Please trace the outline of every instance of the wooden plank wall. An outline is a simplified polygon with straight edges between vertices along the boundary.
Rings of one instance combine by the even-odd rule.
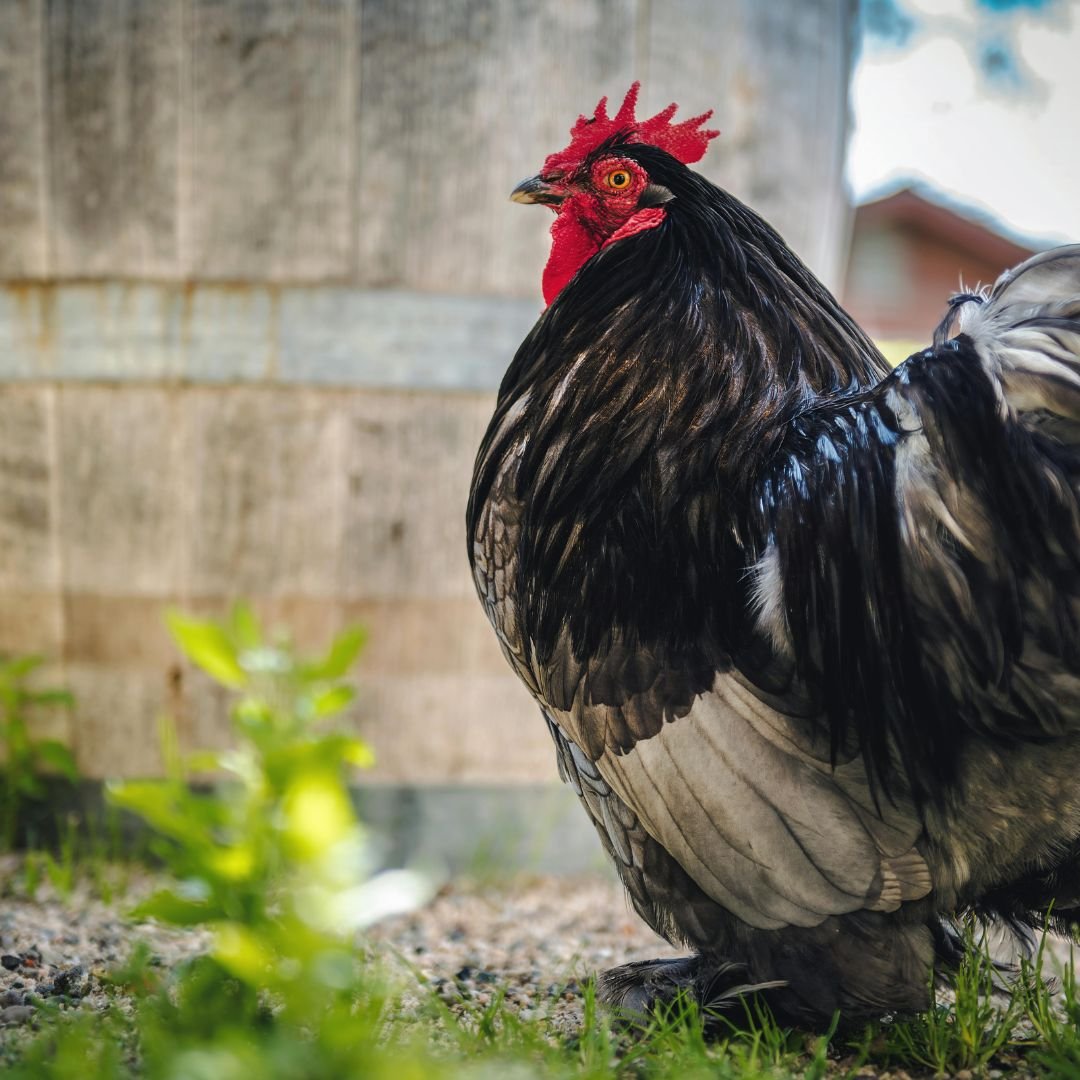
[[[177,663],[160,621],[167,603],[209,612],[244,594],[312,645],[352,619],[372,629],[356,721],[378,748],[381,779],[411,782],[522,781],[555,777],[546,731],[503,661],[474,597],[465,557],[463,520],[468,478],[502,367],[537,309],[549,216],[507,203],[508,190],[559,146],[576,114],[641,77],[648,110],[678,99],[688,111],[715,106],[722,134],[703,170],[765,212],[819,270],[836,277],[846,214],[841,184],[852,13],[851,0],[134,0],[5,0],[0,5],[0,97],[15,106],[0,110],[0,650],[47,653],[80,700],[69,735],[88,776],[130,775],[157,771],[157,714],[172,711],[189,746],[220,742],[224,733],[222,696]]]
[[[328,282],[498,296],[535,296],[546,242],[546,216],[506,205],[509,188],[564,142],[570,122],[604,93],[618,97],[636,76],[644,79],[643,108],[656,109],[675,98],[695,112],[713,106],[722,132],[702,170],[761,209],[826,274],[832,273],[842,241],[842,167],[852,17],[849,0],[395,0],[7,0],[0,7],[0,92],[19,107],[0,111],[0,274],[9,279],[113,278],[256,282]]]

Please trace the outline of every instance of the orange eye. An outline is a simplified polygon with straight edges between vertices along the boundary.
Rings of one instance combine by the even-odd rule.
[[[614,190],[624,190],[630,186],[632,179],[631,175],[627,169],[616,169],[608,174],[605,179],[607,186]]]

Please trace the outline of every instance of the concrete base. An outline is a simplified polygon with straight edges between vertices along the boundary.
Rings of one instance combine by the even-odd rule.
[[[561,784],[509,785],[444,785],[364,784],[353,787],[354,802],[361,820],[370,828],[380,849],[381,862],[385,867],[416,866],[428,868],[436,876],[498,878],[523,872],[572,876],[610,872],[600,842],[572,790]],[[70,820],[85,828],[107,849],[118,845],[120,852],[145,852],[148,831],[141,821],[124,813],[112,832],[99,824],[106,819],[104,785],[99,781],[83,781],[75,786],[53,782],[47,801],[26,814],[22,842],[31,846],[54,846]]]
[[[452,875],[486,876],[515,872],[573,875],[604,870],[608,867],[598,837],[572,790],[562,784],[501,786],[459,785],[375,785],[356,788],[356,801],[361,817],[386,841],[386,865],[429,864]]]

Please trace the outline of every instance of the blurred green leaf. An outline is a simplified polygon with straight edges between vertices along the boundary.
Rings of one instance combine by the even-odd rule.
[[[190,843],[194,841],[203,843],[203,828],[198,815],[193,812],[199,804],[194,798],[172,783],[152,780],[115,782],[108,784],[106,790],[108,800],[113,805],[136,813],[159,831],[171,837]]]
[[[0,657],[0,850],[7,850],[15,843],[25,799],[41,800],[48,791],[39,774],[48,773],[73,781],[79,777],[75,761],[67,747],[58,740],[34,738],[31,725],[45,711],[60,708],[70,709],[75,701],[69,691],[61,688],[38,688],[27,684],[30,678],[45,662],[38,656]]]
[[[193,772],[215,772],[222,768],[221,755],[218,751],[203,750],[190,753],[185,760],[186,769]]]
[[[349,672],[363,648],[367,638],[367,632],[358,626],[343,631],[334,641],[325,656],[315,662],[302,666],[302,675],[311,680],[334,680],[342,678]]]
[[[356,696],[354,688],[345,684],[339,684],[330,687],[313,695],[311,700],[313,716],[319,718],[330,716],[339,713],[350,705]]]
[[[60,741],[53,739],[42,739],[35,744],[35,752],[43,765],[73,781],[78,779],[79,773],[74,757],[69,748]]]
[[[44,658],[36,655],[28,655],[24,656],[18,656],[0,661],[0,678],[5,682],[18,682],[23,680],[33,671],[40,667],[44,662]]]
[[[231,636],[240,650],[255,649],[261,647],[263,643],[262,633],[258,622],[250,605],[240,602],[233,607],[229,620],[229,628]]]
[[[32,797],[42,797],[45,792],[45,787],[40,777],[33,772],[27,771],[21,771],[14,778],[14,787],[23,794]]]
[[[260,936],[244,925],[234,922],[229,922],[217,926],[214,955],[221,964],[238,977],[256,986],[266,981],[267,973],[275,963],[274,953]]]
[[[171,611],[167,616],[168,627],[181,649],[188,658],[218,682],[233,688],[242,688],[246,682],[246,675],[238,660],[235,648],[222,627],[212,622],[191,619]]]
[[[343,761],[357,768],[372,768],[375,763],[375,755],[369,746],[363,741],[357,738],[342,737],[340,753]]]
[[[162,889],[134,907],[129,914],[136,920],[150,918],[176,926],[190,926],[202,924],[221,915],[220,909],[214,905],[182,897],[170,889]]]
[[[36,706],[51,706],[67,708],[74,708],[75,700],[74,695],[68,690],[55,688],[43,690],[27,690],[25,696],[28,704]]]

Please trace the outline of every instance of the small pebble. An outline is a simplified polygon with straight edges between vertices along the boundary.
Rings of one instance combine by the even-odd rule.
[[[30,1005],[14,1005],[0,1009],[0,1027],[6,1027],[24,1024],[31,1020],[35,1015],[35,1008]]]
[[[0,964],[6,969],[12,971],[18,969],[22,963],[22,959],[16,955],[6,954],[0,957]]]
[[[88,989],[88,977],[80,964],[59,972],[54,980],[53,985],[53,993],[75,998],[84,997]]]

